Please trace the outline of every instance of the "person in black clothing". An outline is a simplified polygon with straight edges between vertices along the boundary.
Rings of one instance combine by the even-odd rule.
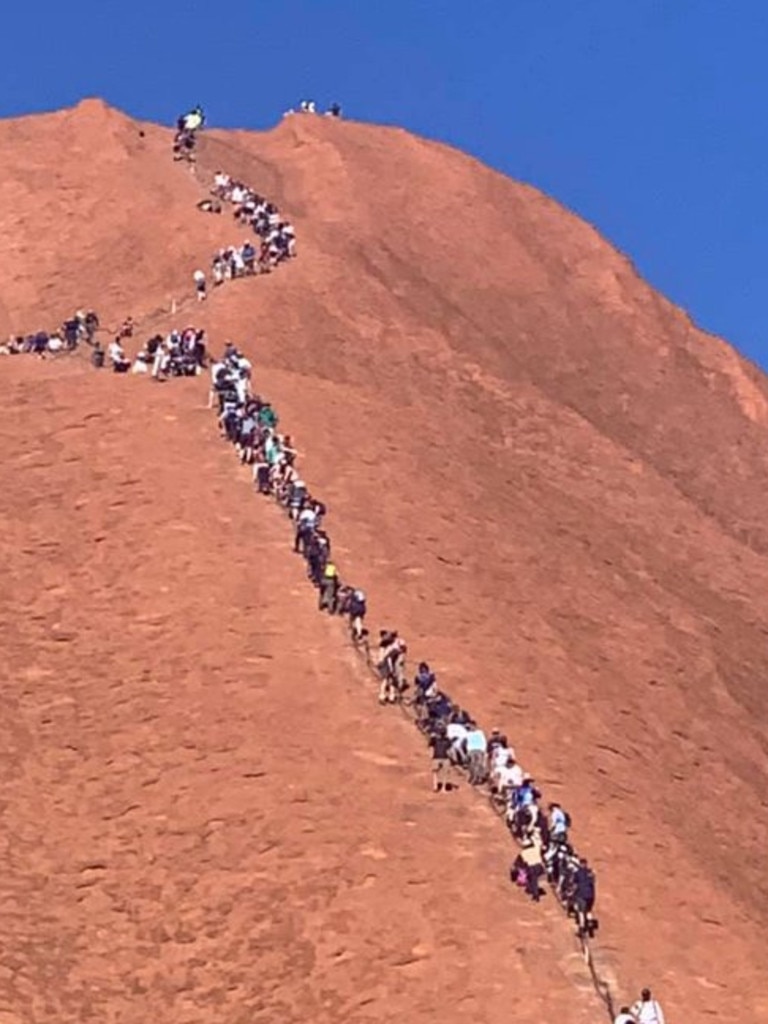
[[[592,913],[595,901],[596,891],[596,882],[594,874],[585,858],[581,858],[579,865],[573,876],[572,885],[572,906],[576,913],[580,931],[585,928],[587,932],[591,931],[592,921]]]
[[[433,763],[432,772],[434,793],[448,788],[448,783],[443,779],[450,765],[449,754],[451,744],[446,734],[445,726],[441,726],[430,738],[429,745],[432,751]]]

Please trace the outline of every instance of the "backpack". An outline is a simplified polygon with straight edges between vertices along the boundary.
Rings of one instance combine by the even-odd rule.
[[[572,825],[572,820],[570,814],[565,810],[563,811],[565,824],[566,829],[570,829]]]

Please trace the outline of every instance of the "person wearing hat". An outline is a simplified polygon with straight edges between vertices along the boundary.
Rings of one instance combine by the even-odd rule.
[[[657,1001],[652,998],[652,994],[650,989],[644,988],[641,993],[641,998],[632,1007],[630,1012],[637,1024],[665,1024],[665,1018],[661,1007]]]

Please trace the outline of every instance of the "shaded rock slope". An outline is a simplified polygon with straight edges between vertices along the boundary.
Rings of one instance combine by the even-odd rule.
[[[242,345],[300,448],[304,474],[329,505],[338,563],[370,595],[374,622],[396,624],[462,701],[490,725],[503,724],[528,768],[570,808],[599,878],[601,964],[620,994],[652,983],[671,1013],[749,1022],[768,1012],[762,944],[768,919],[764,856],[768,834],[768,563],[763,498],[768,480],[768,389],[763,375],[648,287],[595,230],[547,198],[446,147],[391,129],[294,116],[269,133],[206,132],[196,177],[170,160],[170,134],[89,99],[73,110],[0,123],[0,327],[20,332],[48,326],[80,306],[94,306],[110,326],[131,312],[146,332],[192,320]],[[337,623],[318,619],[280,517],[250,495],[247,480],[217,440],[202,381],[167,384],[93,374],[81,358],[47,361],[3,359],[2,598],[4,656],[3,908],[0,1021],[196,1019],[366,1021],[457,1019],[593,1021],[600,1012],[557,912],[526,907],[504,882],[510,851],[493,815],[468,791],[433,804],[423,750],[399,717],[380,712]],[[231,219],[196,212],[206,178],[220,166],[272,197],[297,227],[299,259],[269,277],[226,284],[202,309],[188,303],[192,271],[216,248],[245,237]]]

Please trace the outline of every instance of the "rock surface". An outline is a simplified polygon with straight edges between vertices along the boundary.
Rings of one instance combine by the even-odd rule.
[[[768,836],[768,655],[766,379],[653,291],[594,230],[541,195],[445,147],[390,129],[293,116],[269,134],[208,132],[201,143],[199,181],[170,161],[170,134],[90,100],[71,111],[0,123],[2,323],[19,332],[51,325],[78,306],[94,306],[109,326],[131,313],[146,333],[196,321],[253,356],[257,388],[270,396],[300,447],[304,475],[328,504],[337,563],[370,594],[374,624],[394,623],[468,708],[509,732],[524,763],[574,814],[578,844],[597,866],[601,915],[598,966],[622,996],[651,983],[674,1019],[711,1015],[746,1024],[768,1013],[763,948],[768,906],[763,860]],[[511,850],[494,816],[467,788],[435,802],[422,745],[400,716],[381,712],[338,623],[318,617],[278,511],[252,497],[246,476],[217,439],[202,380],[163,385],[93,373],[82,358],[2,359],[2,502],[3,740],[0,1022],[25,1021],[326,1021],[594,1021],[601,1012],[564,921],[552,907],[530,908],[505,883]],[[231,219],[197,213],[203,178],[220,166],[272,197],[297,226],[300,259],[267,278],[227,284],[202,309],[188,302],[192,272],[216,247],[241,239]]]

